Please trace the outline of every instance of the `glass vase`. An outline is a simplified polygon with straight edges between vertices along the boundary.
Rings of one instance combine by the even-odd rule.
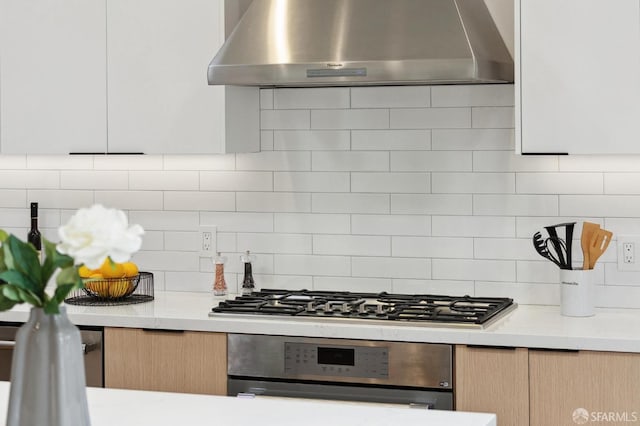
[[[17,332],[11,370],[11,381],[7,419],[7,426],[47,425],[52,426],[85,426],[90,424],[86,393],[86,383],[80,331],[68,318],[65,307],[61,305],[59,314],[46,314],[42,308],[32,308],[28,320]]]

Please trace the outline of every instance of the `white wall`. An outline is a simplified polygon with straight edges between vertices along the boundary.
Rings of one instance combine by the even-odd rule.
[[[0,156],[0,226],[25,237],[29,223],[28,202],[38,201],[43,211],[42,226],[47,237],[56,241],[55,228],[77,208],[96,202],[128,210],[131,222],[142,224],[147,230],[142,251],[135,256],[142,269],[155,272],[156,289],[208,291],[213,282],[213,264],[198,257],[198,225],[218,225],[218,249],[228,256],[227,281],[233,289],[242,278],[239,254],[248,249],[257,254],[254,272],[259,287],[274,287],[511,296],[519,303],[558,304],[558,269],[535,253],[531,241],[532,234],[546,225],[569,221],[594,220],[617,234],[640,232],[640,162],[634,157],[597,157],[515,156],[513,145],[513,85],[288,89],[261,90],[262,153],[213,156],[76,157]],[[617,272],[616,248],[613,242],[596,268],[599,306],[640,307],[640,273]],[[578,240],[574,242],[575,263],[582,262]]]

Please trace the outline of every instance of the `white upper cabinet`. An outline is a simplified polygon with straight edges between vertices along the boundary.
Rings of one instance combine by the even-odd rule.
[[[106,40],[105,23],[105,0],[1,0],[0,5],[0,151],[7,154],[35,153],[105,152],[106,148],[106,61],[104,50]]]
[[[640,153],[640,0],[516,0],[516,7],[516,51],[516,150],[523,153],[613,154]]]
[[[225,39],[224,0],[0,0],[0,111],[1,115],[0,152],[44,154],[93,153],[197,154],[259,151],[259,89],[207,85],[207,66]]]

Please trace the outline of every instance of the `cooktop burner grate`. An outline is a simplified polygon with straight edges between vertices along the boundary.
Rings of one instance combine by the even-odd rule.
[[[223,314],[243,314],[292,316],[308,318],[333,318],[385,320],[390,321],[453,324],[484,325],[499,316],[516,307],[511,298],[476,297],[466,296],[459,297],[440,295],[412,295],[383,293],[363,293],[301,290],[297,291],[274,289],[264,289],[251,294],[220,302],[218,306],[213,308],[210,315]]]

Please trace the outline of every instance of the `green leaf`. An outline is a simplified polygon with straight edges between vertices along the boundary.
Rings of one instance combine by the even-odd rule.
[[[39,286],[30,281],[29,277],[25,276],[22,272],[14,269],[4,271],[0,272],[0,279],[4,281],[9,284],[12,284],[23,289],[34,292],[35,293],[39,293]]]
[[[2,292],[3,296],[12,301],[16,303],[21,303],[23,302],[17,289],[17,287],[10,285],[3,285],[2,290]]]
[[[0,291],[0,312],[2,311],[6,311],[12,308],[18,303],[10,299],[5,296],[4,295],[2,291]]]
[[[37,251],[35,249],[31,244],[23,242],[13,235],[9,235],[9,236],[5,243],[9,247],[13,260],[14,267],[29,279],[38,289],[34,292],[39,294],[44,293],[44,288],[47,283],[42,281],[41,267]]]
[[[38,307],[42,306],[42,302],[38,296],[34,294],[30,291],[19,288],[17,288],[18,293],[21,299],[21,300],[34,306]]]
[[[51,299],[45,303],[43,308],[45,313],[48,314],[58,314],[59,312],[59,303],[54,300],[56,299]]]
[[[73,266],[68,266],[70,267],[63,268],[57,276],[56,281],[57,286],[53,296],[48,303],[61,304],[71,291],[83,287],[83,282],[78,273],[77,267]],[[45,312],[47,308],[47,304],[45,304]]]
[[[9,234],[7,234],[5,230],[0,229],[0,242],[4,242],[8,238]]]
[[[53,243],[43,238],[43,243],[45,251],[45,260],[42,266],[42,278],[43,282],[48,282],[58,268],[65,268],[73,266],[74,260],[70,256],[61,254],[56,249],[56,245]]]

